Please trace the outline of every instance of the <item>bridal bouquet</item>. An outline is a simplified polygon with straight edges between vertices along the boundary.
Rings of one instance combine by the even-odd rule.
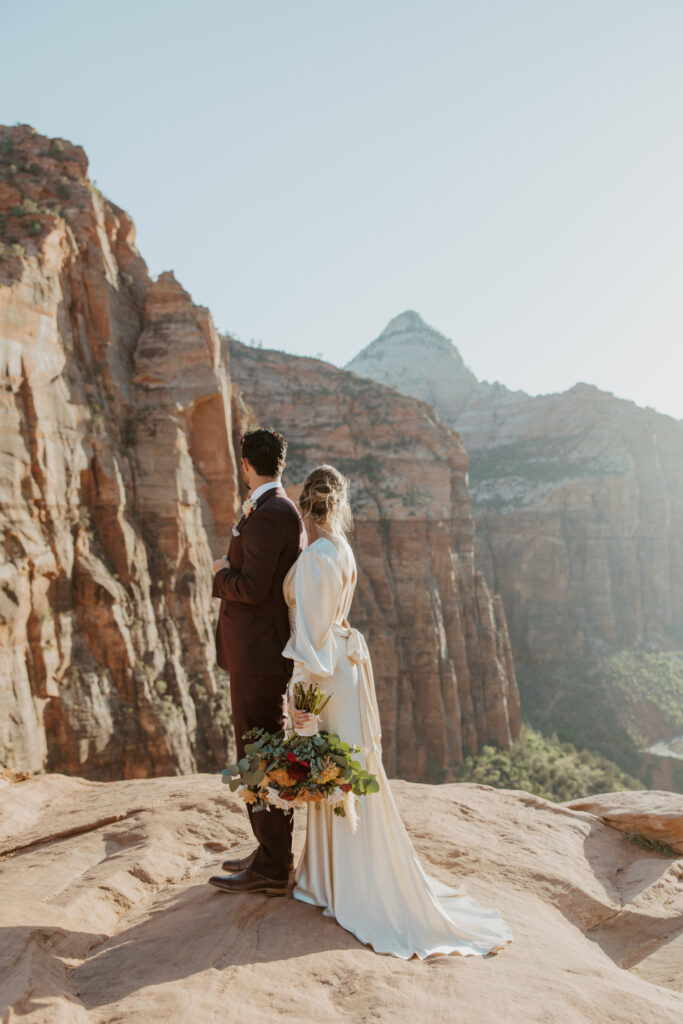
[[[273,807],[285,810],[311,803],[317,805],[326,802],[332,806],[336,815],[348,816],[354,833],[357,827],[356,797],[379,791],[379,784],[375,775],[366,771],[353,757],[360,749],[341,740],[337,734],[317,730],[314,735],[303,735],[295,731],[272,734],[260,728],[246,732],[245,757],[222,771],[223,781],[255,810],[267,810]],[[307,711],[317,716],[329,699],[318,687],[294,684],[294,702],[297,709]]]

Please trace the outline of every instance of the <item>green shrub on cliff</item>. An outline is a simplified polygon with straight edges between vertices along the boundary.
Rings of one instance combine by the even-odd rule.
[[[479,755],[467,757],[459,772],[459,781],[487,784],[496,788],[521,789],[556,802],[566,801],[598,793],[645,788],[640,781],[627,774],[611,761],[584,750],[579,751],[571,743],[560,743],[556,736],[548,738],[524,724],[519,741],[515,741],[509,751],[490,746],[483,747]]]
[[[672,734],[683,731],[683,651],[678,650],[653,652],[638,649],[618,651],[602,661],[601,672],[607,683],[616,694],[619,703],[631,708],[649,704],[667,720]],[[638,716],[634,715],[635,739],[644,748],[650,744]]]
[[[647,787],[672,789],[683,793],[683,760],[667,762],[672,777],[663,785],[660,770],[662,759],[647,753],[653,741],[683,735],[683,650],[647,651],[640,649],[622,649],[596,655],[551,670],[520,665],[517,675],[525,717],[530,724],[547,735],[557,732],[562,739],[600,753],[623,770],[638,775]]]

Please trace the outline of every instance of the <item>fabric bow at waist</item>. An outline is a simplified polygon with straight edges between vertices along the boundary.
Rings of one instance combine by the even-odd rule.
[[[357,629],[347,624],[343,625],[336,623],[332,625],[332,631],[336,637],[347,638],[347,655],[350,660],[359,664],[370,662],[370,656],[366,640],[363,634]]]
[[[364,635],[345,621],[343,624],[335,623],[332,627],[333,634],[337,637],[347,639],[346,652],[349,660],[357,664],[359,668],[359,692],[361,708],[361,726],[366,756],[374,754],[381,762],[381,726],[378,706],[377,704],[370,655]]]

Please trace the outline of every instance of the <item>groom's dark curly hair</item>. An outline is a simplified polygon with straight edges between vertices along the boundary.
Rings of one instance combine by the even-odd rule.
[[[260,476],[280,477],[284,467],[287,448],[287,443],[280,433],[270,428],[260,428],[243,433],[241,440],[242,457],[246,458]]]

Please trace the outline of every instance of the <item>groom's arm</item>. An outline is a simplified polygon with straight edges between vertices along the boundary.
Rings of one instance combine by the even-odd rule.
[[[259,604],[267,598],[286,537],[286,527],[277,517],[264,508],[258,516],[254,516],[247,530],[243,530],[242,537],[243,565],[240,571],[231,568],[220,569],[214,576],[212,596],[250,604]]]

